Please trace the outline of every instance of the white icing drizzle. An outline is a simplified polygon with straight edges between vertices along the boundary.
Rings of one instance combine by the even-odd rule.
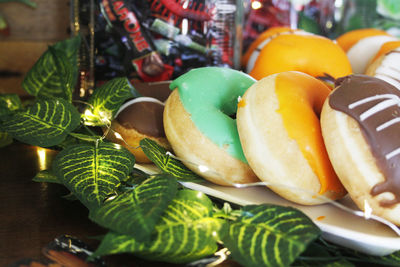
[[[349,105],[349,109],[352,109],[363,104],[376,100],[381,99],[389,99],[379,103],[361,114],[360,116],[360,120],[363,121],[369,117],[389,107],[395,105],[399,105],[400,107],[400,99],[397,95],[391,94],[380,94],[382,95],[377,95],[365,98],[358,101],[354,102]]]
[[[382,124],[375,129],[378,131],[380,131],[396,123],[400,122],[400,117],[397,117],[393,119],[386,122]]]
[[[382,95],[377,95],[365,98],[355,102],[348,105],[349,109],[352,109],[356,107],[375,100],[382,99],[387,99],[375,105],[371,108],[360,114],[360,120],[362,121],[387,108],[395,105],[400,106],[400,99],[397,95],[391,94],[380,94]],[[380,125],[376,129],[376,131],[380,131],[396,123],[400,122],[400,117],[396,117]],[[388,160],[400,154],[400,146],[385,155],[385,158]]]
[[[393,157],[399,155],[400,155],[400,147],[396,149],[385,155],[385,158],[388,160]]]

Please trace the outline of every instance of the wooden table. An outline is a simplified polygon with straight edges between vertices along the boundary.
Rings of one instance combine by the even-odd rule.
[[[0,266],[5,266],[24,258],[38,259],[43,257],[41,250],[51,241],[60,235],[67,234],[77,237],[92,244],[97,242],[88,237],[106,233],[100,227],[89,221],[86,208],[77,201],[69,201],[62,197],[70,192],[63,185],[35,182],[31,180],[39,170],[49,168],[51,160],[57,154],[53,151],[23,144],[16,143],[0,149],[0,239]]]
[[[0,266],[8,266],[25,259],[43,260],[47,258],[43,255],[42,249],[55,238],[66,234],[76,237],[95,249],[99,242],[92,237],[104,234],[108,231],[88,220],[88,210],[78,201],[73,201],[62,198],[70,192],[64,186],[51,183],[39,183],[31,180],[39,170],[50,168],[51,161],[56,155],[56,151],[48,150],[15,142],[13,144],[0,149]],[[130,255],[119,255],[104,258],[107,266],[155,266],[154,263],[145,262]]]
[[[20,143],[15,141],[10,145],[0,149],[0,266],[21,266],[14,264],[20,262],[24,259],[45,260],[47,259],[43,253],[42,249],[56,238],[63,235],[72,235],[95,249],[99,243],[94,237],[105,234],[107,230],[99,226],[88,219],[88,210],[78,201],[73,201],[62,198],[70,193],[64,186],[52,183],[42,183],[31,181],[38,171],[50,168],[51,162],[56,155],[56,151],[41,148]],[[148,267],[153,266],[174,267],[179,266],[173,264],[150,262],[136,258],[132,255],[114,255],[102,258],[107,267],[133,266]],[[219,267],[238,267],[237,263],[230,261],[224,261]]]

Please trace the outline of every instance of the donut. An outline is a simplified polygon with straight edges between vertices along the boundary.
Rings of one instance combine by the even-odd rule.
[[[258,80],[272,74],[287,71],[298,71],[309,74],[314,77],[329,77],[338,78],[352,73],[351,65],[344,51],[333,41],[325,37],[313,34],[300,30],[295,31],[285,28],[271,28],[259,36],[254,42],[257,46],[250,46],[249,50],[245,53],[244,58],[246,73]]]
[[[367,67],[365,74],[371,76],[379,78],[391,84],[396,87],[400,90],[400,41],[391,41],[383,44],[379,51],[376,55],[371,61]]]
[[[339,46],[345,51],[347,56],[350,61],[353,72],[357,74],[364,74],[369,63],[374,57],[384,43],[398,40],[396,37],[392,36],[386,32],[381,30],[370,28],[360,29],[350,31],[343,34],[339,36],[336,40]]]
[[[245,73],[232,69],[220,67],[203,67],[191,70],[174,80],[169,87],[174,90],[167,100],[164,111],[164,129],[168,140],[174,152],[187,167],[207,180],[220,185],[231,186],[237,183],[247,183],[259,181],[249,166],[243,152],[237,130],[236,121],[234,117],[237,107],[237,99],[256,81]]]
[[[147,138],[155,141],[160,145],[169,150],[170,146],[165,135],[163,124],[163,119],[164,103],[155,98],[149,97],[138,97],[128,101],[121,106],[110,126],[111,130],[103,129],[108,132],[106,138],[111,141],[119,144],[125,147],[135,156],[136,162],[141,163],[150,163],[150,161],[139,146],[142,139]]]
[[[238,104],[237,119],[238,130],[243,150],[249,164],[260,180],[264,181],[272,190],[284,198],[296,203],[307,205],[318,204],[340,198],[346,194],[344,189],[333,169],[327,154],[320,129],[319,114],[326,98],[331,92],[330,88],[321,81],[305,73],[293,71],[288,71],[270,75],[260,80],[248,89]]]
[[[335,89],[325,102],[321,115],[321,127],[328,154],[336,173],[352,199],[361,210],[372,211],[372,213],[400,225],[400,114],[400,91],[388,83],[378,78],[360,74],[355,74],[338,79]]]
[[[245,66],[247,71],[249,72],[254,66],[255,61],[257,58],[261,49],[265,44],[262,44],[267,42],[271,39],[270,38],[274,37],[279,34],[284,33],[288,34],[296,30],[290,28],[290,27],[281,26],[277,26],[275,27],[271,27],[265,31],[258,35],[258,36],[250,45],[246,51],[243,55],[241,61],[242,66]]]

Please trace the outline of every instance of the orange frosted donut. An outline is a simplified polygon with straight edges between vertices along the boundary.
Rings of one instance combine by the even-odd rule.
[[[285,28],[272,28],[261,35],[244,55],[243,63],[245,63],[246,72],[256,79],[260,79],[269,75],[285,71],[300,71],[315,77],[329,77],[338,78],[352,73],[351,65],[344,51],[333,41],[325,37],[316,35],[299,30],[296,31]]]
[[[267,30],[261,33],[250,45],[246,52],[243,54],[242,59],[242,66],[246,66],[249,62],[251,56],[253,61],[256,59],[258,55],[257,51],[259,52],[260,50],[259,45],[260,47],[264,46],[263,42],[268,42],[270,38],[282,33],[290,33],[296,31],[288,27],[272,27]],[[254,65],[254,61],[250,64]]]
[[[400,225],[400,91],[388,83],[380,79],[365,75],[351,75],[338,80],[336,88],[325,102],[321,116],[322,131],[327,150],[333,166],[342,183],[353,200],[361,210],[372,211],[372,213]]]
[[[315,196],[321,195],[334,199],[342,197],[346,192],[337,177],[332,167],[326,152],[320,129],[319,114],[326,98],[331,91],[324,83],[309,75],[299,72],[290,71],[271,75],[260,80],[248,89],[238,104],[237,119],[238,130],[244,153],[250,166],[259,178],[269,184],[271,189],[283,197],[297,203],[309,205],[322,203],[326,200]]]
[[[398,40],[386,32],[381,30],[370,28],[366,29],[359,29],[347,32],[337,38],[336,40],[339,46],[341,46],[346,53],[351,63],[352,68],[354,73],[364,74],[367,66],[377,53],[382,45],[387,42]]]

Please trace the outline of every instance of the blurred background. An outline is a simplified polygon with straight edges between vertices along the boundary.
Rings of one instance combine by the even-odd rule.
[[[79,34],[84,37],[80,57],[81,81],[80,86],[83,91],[90,90],[115,76],[127,76],[134,80],[149,82],[155,82],[173,79],[192,68],[204,66],[222,66],[240,69],[240,57],[249,45],[264,31],[273,26],[286,26],[300,29],[334,39],[342,33],[353,29],[374,27],[385,30],[396,36],[400,36],[400,6],[397,0],[165,0],[119,1],[123,6],[115,6],[113,0],[0,0],[0,92],[25,95],[21,85],[24,76],[50,44]]]

